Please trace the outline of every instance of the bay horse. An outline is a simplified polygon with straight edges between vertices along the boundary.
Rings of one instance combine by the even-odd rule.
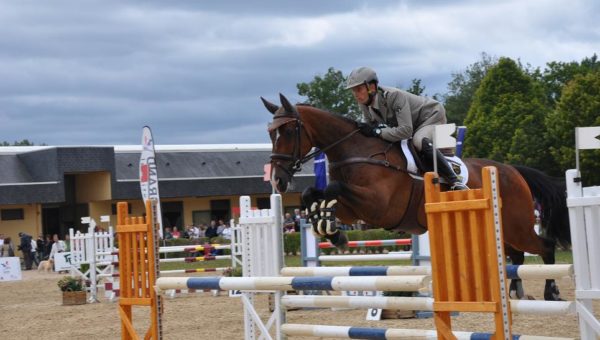
[[[308,105],[293,105],[280,93],[281,107],[261,98],[265,107],[274,115],[268,129],[273,146],[271,157],[271,181],[274,188],[281,193],[286,192],[295,173],[301,169],[302,164],[314,157],[313,147],[317,147],[328,155],[330,182],[323,191],[312,188],[305,189],[302,196],[305,205],[312,208],[310,214],[324,212],[321,216],[335,216],[348,225],[360,219],[369,225],[390,230],[419,234],[426,232],[427,224],[424,208],[423,181],[410,176],[406,166],[407,162],[400,148],[379,138],[367,137],[360,133],[355,121]],[[481,167],[495,166],[498,171],[500,190],[503,200],[502,216],[506,254],[514,265],[524,264],[524,251],[542,256],[544,264],[555,264],[555,244],[568,245],[570,241],[568,218],[564,188],[540,171],[528,167],[512,166],[490,160],[480,159],[464,159],[469,172],[468,187],[481,188]],[[327,238],[338,247],[343,247],[347,241],[344,235],[332,226],[325,231],[317,221],[318,217],[309,219],[314,231]],[[560,300],[560,294],[554,280],[548,279],[545,286],[544,295],[545,300]],[[542,228],[545,232],[544,238],[535,233],[534,199],[541,203]],[[511,280],[510,288],[511,296],[525,299],[521,280]]]

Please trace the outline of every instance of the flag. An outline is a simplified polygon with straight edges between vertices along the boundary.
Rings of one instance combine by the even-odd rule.
[[[327,186],[327,177],[326,160],[326,156],[323,152],[319,152],[319,154],[315,157],[314,162],[315,184],[315,188],[322,190]]]
[[[162,239],[162,216],[160,202],[158,181],[157,166],[153,139],[150,127],[146,126],[143,128],[142,143],[142,152],[141,152],[139,173],[141,194],[144,202],[149,199],[155,199],[157,203],[156,218],[159,225],[159,234]]]
[[[464,140],[466,135],[466,130],[467,130],[466,126],[459,126],[457,129],[457,133],[456,150],[455,155],[460,158],[462,157],[463,145]]]
[[[600,127],[577,127],[576,129],[577,145],[578,149],[600,149]]]

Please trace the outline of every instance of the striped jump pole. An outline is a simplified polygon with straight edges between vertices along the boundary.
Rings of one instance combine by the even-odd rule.
[[[342,291],[358,290],[371,291],[401,291],[424,292],[428,291],[431,282],[429,276],[391,276],[385,277],[365,276],[363,277],[220,277],[192,277],[188,278],[172,277],[164,277],[157,279],[156,285],[159,290],[178,289],[208,289],[256,291],[315,290]]]
[[[217,250],[222,249],[231,249],[231,245],[227,244],[204,244],[206,245],[190,246],[176,246],[164,247],[160,247],[159,251],[160,253],[185,252],[191,252],[208,250],[217,249]]]
[[[387,276],[410,275],[431,275],[431,267],[419,266],[365,266],[351,267],[286,267],[282,269],[281,276]],[[506,273],[508,279],[561,279],[567,277],[573,277],[574,272],[574,268],[572,264],[566,264],[544,265],[506,265]]]
[[[202,262],[206,261],[223,260],[229,260],[231,259],[231,255],[219,255],[217,256],[210,256],[192,257],[174,258],[160,259],[160,263],[186,262],[190,263],[191,262]]]
[[[283,324],[282,329],[283,333],[290,336],[304,336],[355,339],[375,339],[379,340],[394,339],[419,339],[434,340],[438,339],[438,335],[436,331],[432,330],[404,329],[391,329],[377,328],[355,327],[333,326],[302,324]],[[493,334],[471,332],[453,331],[454,336],[460,340],[474,340],[491,339]],[[538,336],[514,335],[513,339],[526,340],[566,340],[570,338],[542,337]]]
[[[387,309],[411,311],[433,311],[434,298],[425,297],[397,297],[375,296],[330,296],[308,295],[287,295],[282,298],[282,305],[291,308],[349,308],[366,309],[370,308],[379,309]],[[513,312],[522,314],[539,315],[575,315],[575,307],[574,301],[548,301],[526,300],[510,300],[511,308]]]
[[[390,239],[388,240],[377,240],[355,241],[349,241],[347,246],[350,248],[365,247],[391,246],[403,246],[412,244],[412,239]],[[324,249],[335,248],[335,246],[329,242],[321,242],[317,245],[320,249]]]
[[[160,274],[174,274],[195,273],[216,272],[222,272],[231,269],[231,267],[219,267],[217,268],[202,268],[184,269],[170,270],[166,270],[160,271]]]
[[[397,260],[409,260],[412,258],[412,254],[411,250],[406,252],[394,252],[386,254],[373,254],[351,255],[320,255],[318,258],[319,261],[324,262],[331,262],[354,261],[383,261],[390,260],[388,261]]]

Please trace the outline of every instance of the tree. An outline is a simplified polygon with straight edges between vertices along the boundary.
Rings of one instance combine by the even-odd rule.
[[[462,73],[453,73],[451,82],[447,84],[449,90],[443,97],[449,123],[455,123],[458,125],[462,125],[471,105],[474,96],[482,80],[485,76],[490,68],[497,63],[497,59],[488,55],[484,51],[481,55],[481,60],[468,66]]]
[[[350,90],[345,90],[346,78],[341,71],[336,70],[331,66],[324,76],[316,75],[312,81],[308,83],[298,83],[297,88],[300,95],[308,97],[306,103],[319,108],[343,115],[356,120],[361,116],[359,108]]]
[[[425,90],[425,86],[422,86],[421,84],[422,80],[417,78],[413,78],[415,79],[412,79],[412,83],[410,87],[406,91],[416,95],[420,95],[419,96],[423,94]]]
[[[27,139],[24,139],[20,141],[14,141],[13,145],[6,141],[3,141],[1,144],[0,142],[0,146],[34,146],[35,144]],[[43,142],[41,145],[45,145]]]
[[[564,86],[578,75],[588,74],[586,73],[600,71],[600,63],[596,54],[595,54],[590,58],[585,58],[579,63],[574,61],[572,62],[549,62],[543,72],[537,72],[536,77],[543,85],[549,102],[553,105],[560,100],[561,94]]]
[[[469,130],[465,144],[465,154],[471,157],[489,158],[502,162],[516,163],[539,168],[545,168],[552,165],[552,160],[546,152],[546,143],[543,137],[545,114],[548,110],[543,91],[540,85],[531,79],[516,62],[508,58],[500,58],[497,64],[489,69],[479,86],[465,120]]]
[[[551,145],[549,150],[562,171],[555,175],[562,175],[566,169],[575,168],[575,127],[600,126],[600,71],[591,71],[584,75],[578,75],[562,89],[560,98],[555,109],[546,119],[547,132],[546,136]],[[580,155],[580,166],[585,185],[600,185],[600,172],[596,169],[600,168],[600,150],[581,150]]]

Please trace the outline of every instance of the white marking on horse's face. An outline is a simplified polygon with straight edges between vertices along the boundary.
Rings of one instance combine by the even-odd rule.
[[[279,138],[280,138],[281,135],[278,128],[277,130],[276,128],[275,133],[275,143],[277,143]]]

